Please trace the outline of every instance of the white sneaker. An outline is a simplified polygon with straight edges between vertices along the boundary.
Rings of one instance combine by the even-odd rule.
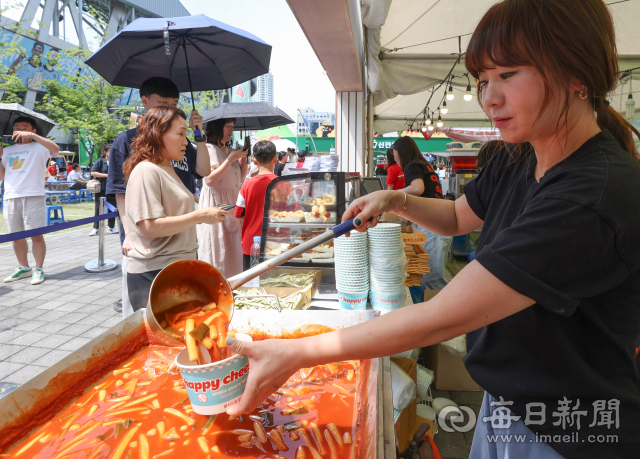
[[[119,234],[119,230],[118,227],[113,227],[115,228],[110,228],[110,230],[109,230],[111,234]]]
[[[36,285],[44,282],[44,274],[43,269],[38,268],[34,268],[33,271],[31,283],[32,285]]]
[[[10,276],[4,279],[4,282],[7,283],[13,282],[18,280],[24,278],[32,276],[32,269],[30,268],[25,269],[21,267],[19,267],[15,269],[14,273]]]
[[[94,228],[93,228],[90,233],[89,236],[94,236],[98,235],[98,229]]]

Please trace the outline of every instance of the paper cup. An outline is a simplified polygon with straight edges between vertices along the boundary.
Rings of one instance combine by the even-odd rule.
[[[204,365],[197,365],[197,362],[190,362],[188,356],[188,351],[185,349],[176,356],[176,364],[180,371],[184,381],[192,407],[195,413],[203,415],[209,415],[218,414],[226,411],[228,407],[238,403],[243,395],[249,370],[249,361],[247,356],[243,354],[238,354],[224,360]],[[242,341],[252,342],[252,338],[245,334],[237,333],[235,337]]]
[[[351,294],[353,293],[345,293],[338,291],[339,301],[339,305],[344,309],[352,310],[365,309],[367,304],[368,292]]]
[[[403,290],[401,293],[386,292],[382,293],[373,291],[369,292],[370,298],[371,303],[373,308],[377,310],[388,311],[394,310],[403,307],[406,299],[406,291]]]

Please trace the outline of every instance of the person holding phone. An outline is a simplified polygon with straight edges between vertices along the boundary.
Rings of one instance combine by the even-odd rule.
[[[245,147],[232,150],[231,146],[235,123],[235,119],[219,119],[207,123],[205,132],[210,159],[211,173],[203,179],[203,184],[200,200],[200,208],[215,207],[225,204],[233,204],[237,202],[241,186],[247,176],[248,166],[247,157],[250,152],[250,146],[245,140]],[[208,262],[221,271],[226,278],[243,272],[241,233],[242,221],[238,218],[230,215],[219,225],[197,225],[198,243],[198,259]]]

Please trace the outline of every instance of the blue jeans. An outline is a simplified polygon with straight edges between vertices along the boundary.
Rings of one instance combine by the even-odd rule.
[[[535,434],[526,426],[522,420],[512,421],[510,427],[494,429],[490,420],[483,422],[483,417],[491,417],[496,405],[491,406],[491,402],[497,400],[485,391],[477,422],[469,459],[562,459],[564,458],[544,442],[536,442]],[[514,441],[516,437],[520,437],[520,441]],[[489,438],[495,435],[495,440]]]

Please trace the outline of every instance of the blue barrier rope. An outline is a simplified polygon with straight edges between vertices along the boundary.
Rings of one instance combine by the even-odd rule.
[[[0,243],[10,242],[17,240],[28,238],[62,230],[86,224],[117,217],[119,216],[119,212],[110,212],[110,213],[63,223],[40,228],[23,231],[0,236]]]
[[[105,200],[105,206],[107,210],[113,212],[117,212],[117,211],[116,207],[111,204]]]

